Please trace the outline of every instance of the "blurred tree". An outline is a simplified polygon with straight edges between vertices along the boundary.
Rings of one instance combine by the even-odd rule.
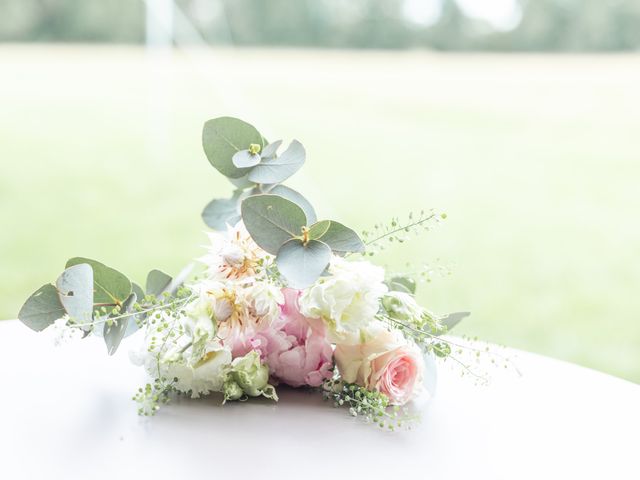
[[[468,18],[456,0],[439,0],[441,9],[439,19],[432,25],[421,25],[408,17],[406,5],[413,0],[175,0],[177,7],[181,9],[208,42],[215,44],[316,46],[340,48],[404,48],[418,46],[443,50],[519,50],[570,51],[628,50],[640,48],[640,0],[518,0],[522,11],[522,21],[511,31],[496,31],[485,21]],[[144,0],[0,0],[0,41],[59,41],[140,43],[144,38]]]

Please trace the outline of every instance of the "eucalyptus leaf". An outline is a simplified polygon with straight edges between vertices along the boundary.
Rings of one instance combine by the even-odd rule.
[[[248,174],[238,178],[229,178],[228,176],[228,180],[238,189],[242,190],[253,187],[255,184],[252,182],[248,180]]]
[[[440,319],[440,323],[445,327],[447,332],[451,331],[452,329],[466,317],[470,316],[470,312],[456,312],[447,315]]]
[[[405,291],[406,293],[415,294],[416,292],[416,284],[415,280],[409,277],[403,276],[395,276],[389,281],[389,285],[392,290],[399,291]]]
[[[27,326],[33,330],[38,332],[43,330],[62,317],[66,314],[64,307],[61,302],[56,287],[51,284],[46,284],[41,287],[29,297],[18,313],[18,319]]]
[[[387,282],[387,284],[390,291],[400,292],[408,294],[411,294],[411,292],[405,285],[391,281]]]
[[[269,193],[281,196],[297,204],[305,213],[308,224],[313,224],[318,220],[314,209],[310,202],[301,194],[292,188],[282,185],[275,185],[267,191]]]
[[[204,124],[202,138],[202,142],[205,153],[210,163],[225,176],[232,178],[239,178],[247,173],[247,169],[236,167],[233,163],[232,158],[238,151],[247,149],[252,144],[264,145],[262,136],[253,126],[239,119],[231,117],[219,117],[208,121]]]
[[[167,291],[172,281],[172,277],[165,273],[159,270],[155,269],[149,272],[147,276],[146,285],[146,293],[149,295],[160,296],[163,292]]]
[[[309,228],[309,239],[320,239],[328,230],[332,222],[328,220],[323,220],[313,224]]]
[[[130,315],[122,318],[117,318],[112,321],[111,325],[106,321],[104,325],[103,335],[106,346],[109,355],[113,355],[116,351],[127,331],[128,323],[132,318]],[[119,312],[112,317],[118,317],[126,314],[130,312],[137,299],[136,293],[131,293],[124,302],[123,302]]]
[[[81,328],[89,332],[92,328],[91,323],[93,314],[94,296],[93,287],[94,283],[92,267],[89,264],[84,263],[68,267],[59,277],[56,282],[56,286],[61,302],[67,313],[76,323],[85,325]]]
[[[275,255],[279,249],[287,240],[300,235],[302,227],[306,225],[307,221],[304,211],[296,204],[278,195],[263,194],[248,197],[244,199],[241,205],[242,218],[246,228],[255,242],[267,252]]]
[[[94,292],[93,301],[96,306],[107,305],[121,305],[129,296],[132,290],[131,282],[126,276],[114,269],[94,260],[81,257],[76,257],[69,260],[66,265],[66,268],[80,264],[89,264],[93,271]]]
[[[205,207],[201,215],[206,225],[215,230],[226,230],[227,224],[234,225],[240,220],[240,202],[245,193],[240,190],[236,190],[231,198],[227,199],[214,199]]]
[[[145,296],[145,295],[144,291],[140,285],[134,282],[132,282],[132,293],[135,293],[137,298],[137,302],[139,303],[143,301]]]
[[[165,291],[169,293],[169,295],[174,296],[179,288],[182,286],[191,273],[194,267],[194,263],[190,263],[180,270],[180,271],[171,281],[171,282]]]
[[[304,163],[306,154],[305,150],[301,143],[294,139],[289,147],[280,156],[269,159],[265,159],[258,165],[254,167],[248,175],[248,179],[253,182],[263,184],[276,184],[284,181],[299,170]]]
[[[327,244],[317,240],[310,240],[305,246],[302,241],[298,239],[291,239],[283,244],[276,257],[276,263],[279,271],[287,281],[288,286],[298,289],[306,288],[310,286],[318,279],[330,262],[331,254],[331,250]]]
[[[362,241],[355,231],[339,223],[332,220],[328,229],[320,239],[330,247],[336,254],[344,254],[350,252],[364,252],[365,247]]]
[[[276,141],[271,143],[264,147],[264,148],[261,153],[261,157],[264,159],[269,159],[275,156],[277,152],[278,149],[282,143],[282,140],[278,140]]]
[[[143,318],[146,314],[139,314],[132,317],[128,323],[124,336],[126,337],[134,333],[139,329],[137,319],[141,317]],[[142,303],[145,297],[145,294],[141,286],[134,282],[132,282],[132,293],[136,293],[136,303]]]
[[[238,168],[250,168],[260,163],[262,157],[258,154],[253,154],[248,150],[241,150],[234,154],[232,158],[232,163]]]

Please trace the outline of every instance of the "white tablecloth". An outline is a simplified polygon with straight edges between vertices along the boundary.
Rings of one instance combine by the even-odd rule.
[[[281,402],[256,401],[219,407],[217,399],[179,399],[152,418],[138,418],[131,396],[145,380],[143,372],[128,362],[126,341],[115,356],[110,358],[97,337],[55,348],[47,337],[34,333],[15,321],[0,322],[0,372],[2,380],[0,403],[0,479],[129,479],[315,478],[526,479],[570,479],[611,478],[640,479],[640,386],[584,368],[519,351],[516,361],[523,375],[494,370],[490,387],[480,387],[445,368],[440,370],[437,396],[423,407],[423,421],[410,431],[384,432],[350,417],[344,409],[333,409],[316,395],[305,391],[281,390]]]

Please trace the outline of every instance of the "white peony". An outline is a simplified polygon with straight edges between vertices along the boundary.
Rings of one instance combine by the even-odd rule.
[[[266,322],[269,324],[276,320],[280,317],[281,307],[284,303],[284,296],[280,287],[274,285],[263,281],[258,281],[247,286],[240,291],[242,304],[246,306],[248,316],[253,318],[257,322]]]
[[[384,281],[384,270],[365,261],[350,262],[338,257],[334,257],[329,268],[330,276],[321,278],[312,286],[303,293],[299,300],[301,313],[307,317],[322,318],[328,326],[333,341],[341,341],[350,333],[354,333],[366,327],[372,322],[379,309],[380,298],[388,291]]]

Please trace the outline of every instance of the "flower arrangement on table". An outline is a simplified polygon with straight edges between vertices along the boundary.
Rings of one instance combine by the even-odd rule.
[[[201,215],[212,230],[206,253],[200,260],[204,267],[203,274],[188,281],[189,268],[174,278],[156,269],[149,272],[144,289],[113,268],[87,258],[72,258],[54,284],[46,284],[29,297],[17,317],[34,331],[53,330],[63,337],[103,336],[109,354],[113,354],[125,337],[141,329],[142,347],[130,353],[133,362],[144,367],[152,380],[134,395],[141,415],[153,415],[173,392],[197,397],[218,391],[225,402],[263,396],[277,402],[277,385],[314,388],[337,406],[346,406],[351,414],[393,429],[409,414],[399,408],[425,392],[426,358],[452,356],[452,343],[444,334],[469,313],[462,312],[438,317],[415,302],[416,280],[406,275],[386,276],[384,270],[366,260],[383,241],[403,240],[408,231],[426,229],[445,216],[430,212],[410,216],[405,224],[396,219],[361,235],[335,220],[319,220],[309,200],[282,183],[299,170],[305,160],[305,148],[295,139],[280,155],[281,140],[269,143],[254,127],[238,119],[223,116],[204,123],[203,146],[209,162],[236,186],[231,198],[211,200]]]

